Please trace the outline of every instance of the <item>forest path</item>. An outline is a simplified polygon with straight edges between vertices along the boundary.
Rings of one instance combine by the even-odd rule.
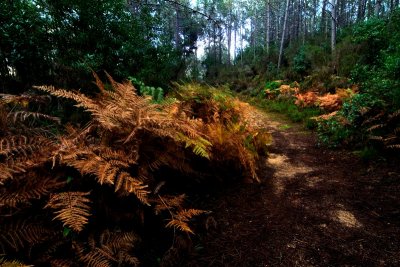
[[[261,184],[239,184],[229,189],[216,198],[209,201],[206,208],[212,210],[217,227],[200,236],[199,241],[204,248],[191,258],[190,266],[400,266],[400,185],[400,174],[399,167],[388,163],[366,164],[347,151],[330,150],[316,147],[316,136],[299,125],[289,123],[279,115],[266,113],[249,105],[249,122],[254,126],[267,129],[272,133],[274,140],[266,161]]]

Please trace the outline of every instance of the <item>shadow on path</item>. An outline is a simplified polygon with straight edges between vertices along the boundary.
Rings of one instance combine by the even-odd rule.
[[[187,266],[400,266],[400,168],[392,163],[364,163],[347,151],[335,151],[318,148],[313,134],[303,132],[300,126],[282,127],[283,122],[255,109],[250,123],[269,129],[273,135],[274,139],[263,173],[264,178],[261,184],[238,185],[228,189],[217,199],[212,200],[204,207],[214,211],[215,228],[199,234],[200,241],[203,248],[194,255]]]

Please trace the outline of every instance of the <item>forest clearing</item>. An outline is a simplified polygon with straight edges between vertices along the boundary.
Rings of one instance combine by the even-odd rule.
[[[0,267],[33,266],[158,266],[163,267],[186,266],[400,266],[400,7],[399,0],[145,0],[100,0],[95,2],[78,0],[14,0],[0,2]]]

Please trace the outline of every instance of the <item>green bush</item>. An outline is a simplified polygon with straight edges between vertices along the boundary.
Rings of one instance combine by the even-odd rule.
[[[337,117],[332,118],[327,120],[320,121],[318,122],[317,131],[320,143],[329,147],[337,147],[340,145],[352,135],[352,130],[345,126],[339,121]]]
[[[304,47],[302,47],[295,56],[293,62],[294,60],[292,68],[298,74],[303,76],[307,74],[311,67],[311,62],[306,56],[306,52]]]

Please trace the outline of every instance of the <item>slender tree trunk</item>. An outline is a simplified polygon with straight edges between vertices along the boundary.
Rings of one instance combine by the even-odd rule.
[[[237,26],[235,26],[234,33],[234,59],[236,59],[237,51],[236,53],[237,49]]]
[[[332,58],[334,65],[334,70],[336,70],[336,39],[337,21],[337,0],[332,0],[331,5],[332,5],[331,14],[331,46]]]
[[[286,28],[288,13],[289,6],[290,0],[287,0],[286,3],[285,13],[283,25],[282,31],[282,35],[280,47],[278,63],[277,69],[279,70],[281,65],[283,52],[283,49],[285,37]]]
[[[270,0],[267,0],[266,5],[266,38],[266,49],[267,55],[269,55],[270,45]]]
[[[327,18],[327,12],[326,10],[327,0],[323,0],[322,8],[321,21],[321,29],[326,37],[327,31],[327,24],[326,26]]]
[[[175,47],[179,52],[180,48],[180,24],[179,11],[179,7],[177,3],[175,5],[175,10],[176,14],[175,19],[175,31],[174,35],[175,39]]]
[[[376,0],[374,11],[374,15],[378,17],[378,15],[379,17],[381,12],[382,6],[382,0]]]
[[[217,63],[222,64],[222,38],[223,40],[222,36],[223,38],[222,28],[219,24],[218,26],[218,30],[219,44],[219,62]]]
[[[275,32],[276,30],[275,37],[275,41],[277,45],[279,42],[279,36],[280,32],[279,31],[281,27],[280,26],[280,15],[278,10],[275,14]]]
[[[367,0],[359,0],[358,2],[358,6],[357,21],[363,21],[365,19],[365,15]]]
[[[231,43],[232,25],[232,9],[230,6],[229,17],[229,18],[227,30],[227,45],[228,53],[227,64],[230,65],[231,65]]]

